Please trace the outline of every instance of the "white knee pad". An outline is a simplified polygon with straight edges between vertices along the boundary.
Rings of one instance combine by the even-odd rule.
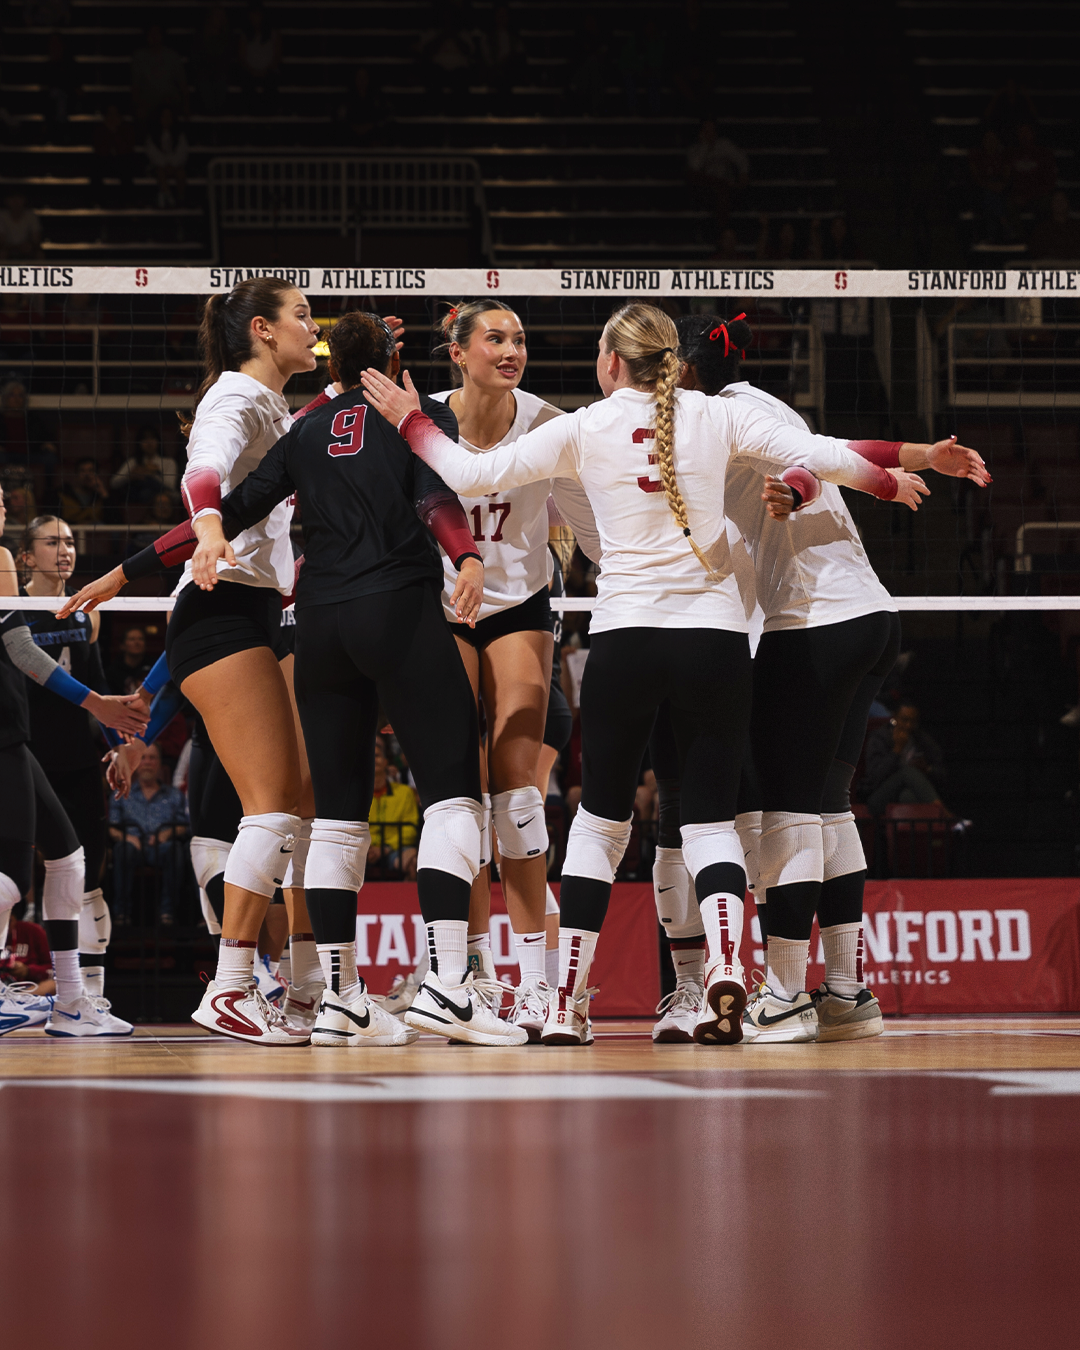
[[[571,826],[563,868],[563,875],[595,879],[610,884],[626,849],[632,829],[632,818],[620,822],[594,816],[583,807],[579,807]]]
[[[270,899],[277,887],[282,885],[286,868],[301,826],[300,817],[287,813],[266,813],[241,818],[236,841],[232,847],[225,869],[225,882]]]
[[[198,886],[203,889],[213,877],[222,873],[226,870],[232,844],[225,841],[206,837],[194,836],[190,842],[190,852],[192,867]]]
[[[14,906],[18,904],[21,898],[19,890],[13,879],[0,871],[0,955],[6,950],[10,913]]]
[[[482,808],[480,869],[491,863],[493,856],[492,825],[492,799],[489,793],[483,793],[481,800]]]
[[[716,864],[729,863],[743,869],[743,849],[733,821],[682,825],[681,830],[683,859],[691,877],[698,877],[705,868]]]
[[[82,904],[85,862],[83,847],[62,858],[45,861],[45,878],[42,897],[42,907],[43,917],[48,920],[79,920]]]
[[[305,885],[305,869],[312,836],[313,818],[302,818],[300,830],[295,843],[292,855],[286,868],[285,877],[282,885],[283,889],[302,889]]]
[[[734,824],[743,849],[744,867],[747,877],[747,888],[752,892],[756,890],[759,877],[760,842],[762,811],[739,813],[735,819]]]
[[[462,797],[436,802],[424,811],[424,826],[418,846],[417,870],[430,869],[444,871],[465,881],[471,886],[479,871],[483,809],[480,802],[472,798]]]
[[[546,896],[545,917],[560,914],[560,906],[549,884],[546,888]]]
[[[79,917],[79,950],[82,955],[103,955],[108,947],[111,936],[111,914],[101,889],[98,888],[83,895]]]
[[[370,830],[367,821],[350,821],[315,818],[312,823],[304,876],[305,887],[359,891],[363,886],[368,853],[371,845]]]
[[[210,903],[205,889],[199,886],[199,897],[201,910],[208,932],[212,936],[219,936],[222,930],[221,925]]]
[[[547,854],[548,838],[543,797],[534,785],[496,794],[491,799],[492,817],[501,855],[511,859],[522,859]]]
[[[852,811],[841,813],[822,813],[823,855],[823,880],[828,880],[866,869],[866,861],[860,835]]]
[[[762,814],[759,871],[759,889],[766,890],[771,887],[804,882],[820,882],[823,878],[823,849],[821,815],[811,814],[767,811]]]
[[[700,937],[704,934],[696,893],[681,850],[662,847],[657,848],[652,874],[654,894],[659,920],[669,938],[679,940]]]

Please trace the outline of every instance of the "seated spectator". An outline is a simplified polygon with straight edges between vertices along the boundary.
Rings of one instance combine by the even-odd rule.
[[[112,910],[114,924],[131,923],[135,868],[150,866],[160,870],[159,920],[165,924],[173,924],[184,856],[178,842],[188,833],[188,819],[183,797],[173,786],[164,782],[161,754],[155,743],[145,748],[128,797],[111,800],[109,810],[109,831],[113,844],[114,864]]]
[[[21,468],[11,468],[4,471],[0,493],[5,534],[0,535],[0,543],[15,555],[21,550],[24,530],[37,515],[36,498],[26,470]]]
[[[937,784],[945,775],[943,755],[937,742],[919,726],[919,709],[906,702],[898,708],[895,717],[875,730],[868,739],[865,756],[867,803],[873,815],[882,815],[888,803],[941,803]]]
[[[178,124],[173,110],[166,106],[159,110],[143,147],[151,169],[156,176],[158,187],[156,203],[160,209],[182,204],[186,188],[186,167],[190,151],[185,133]]]
[[[154,663],[146,653],[146,639],[144,630],[139,627],[130,627],[125,634],[119,655],[106,669],[106,681],[111,692],[128,694],[137,690]]]
[[[76,462],[74,481],[61,487],[59,495],[60,515],[71,524],[82,524],[99,523],[103,522],[105,504],[108,497],[108,489],[98,472],[95,460],[91,457],[83,457]]]
[[[50,475],[56,467],[58,455],[52,427],[39,411],[29,409],[26,386],[18,379],[10,379],[0,389],[0,465],[20,468],[27,472],[36,468]]]
[[[165,44],[161,26],[156,24],[147,28],[144,45],[135,51],[131,60],[131,97],[136,119],[143,127],[150,125],[157,111],[163,107],[169,107],[179,113],[186,113],[188,92],[184,61],[180,54]]]
[[[39,924],[13,918],[9,920],[7,937],[0,955],[0,981],[7,983],[31,983],[35,985],[34,992],[41,995],[55,994],[55,986],[52,975],[52,959],[47,934]]]
[[[755,249],[755,257],[761,261],[783,262],[796,259],[796,233],[794,225],[791,221],[781,221],[774,236],[771,219],[764,213],[759,220],[759,234]]]
[[[1032,235],[1029,246],[1029,256],[1034,260],[1077,261],[1080,257],[1080,223],[1071,217],[1068,197],[1061,191],[1056,191],[1051,198],[1049,218],[1036,227]]]
[[[110,478],[110,489],[115,494],[123,494],[126,504],[149,505],[161,489],[175,492],[179,490],[180,475],[176,460],[161,453],[161,440],[158,432],[151,426],[143,426],[136,434],[134,452],[126,458],[118,471]]]
[[[371,842],[367,865],[403,873],[410,881],[415,879],[420,816],[418,799],[412,788],[392,780],[388,774],[388,760],[385,740],[381,735],[376,737],[374,757],[374,793],[369,815]]]
[[[239,35],[239,56],[242,76],[249,92],[275,92],[280,75],[281,59],[281,37],[278,31],[271,28],[262,4],[249,6],[244,27]]]
[[[143,548],[150,546],[164,533],[178,522],[178,518],[183,515],[178,498],[164,490],[157,493],[151,502],[147,516],[146,523],[149,528],[135,532],[129,538],[126,556],[133,556]]]
[[[740,258],[740,249],[738,237],[736,231],[730,227],[722,231],[715,252],[707,259],[711,262],[728,263],[736,263]]]
[[[713,216],[711,237],[718,238],[725,227],[732,208],[735,195],[745,187],[749,178],[749,159],[745,152],[728,138],[719,136],[715,120],[707,119],[701,123],[696,140],[687,151],[687,180],[693,199]]]
[[[0,260],[30,260],[40,257],[42,232],[39,217],[27,205],[25,196],[19,191],[6,195],[4,208],[0,210]]]
[[[134,131],[130,123],[122,118],[118,105],[110,103],[95,132],[92,168],[92,185],[99,204],[104,204],[106,177],[119,180],[119,189],[111,189],[110,194],[118,205],[129,205],[135,172]]]
[[[1009,157],[999,135],[989,128],[983,135],[980,146],[969,151],[969,169],[977,194],[976,212],[980,227],[979,231],[983,242],[999,243],[1004,240],[1005,189],[1009,174]]]
[[[1007,190],[1007,202],[1014,220],[1022,213],[1033,212],[1040,218],[1048,214],[1050,199],[1056,186],[1058,174],[1057,163],[1052,151],[1038,142],[1034,126],[1029,122],[1018,127],[1016,143],[1010,155]]]

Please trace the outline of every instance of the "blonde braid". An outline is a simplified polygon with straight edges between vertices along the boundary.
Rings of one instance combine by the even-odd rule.
[[[668,506],[699,561],[711,577],[715,579],[715,573],[692,536],[685,504],[677,480],[674,461],[674,429],[675,395],[681,363],[675,353],[667,352],[661,357],[661,369],[656,381],[655,391],[656,411],[656,427],[655,446],[658,465]]]

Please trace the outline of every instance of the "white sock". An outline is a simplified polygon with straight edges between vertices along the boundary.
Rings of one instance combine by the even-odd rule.
[[[825,956],[826,973],[825,982],[831,992],[853,999],[863,989],[863,923],[848,923],[821,929],[821,935]]]
[[[733,895],[720,893],[706,897],[700,904],[701,917],[708,943],[708,958],[710,967],[720,963],[727,965],[738,965],[743,926],[743,899]]]
[[[705,938],[688,940],[678,939],[671,941],[671,955],[678,985],[691,984],[703,987],[706,952]]]
[[[268,967],[271,975],[276,979],[278,976],[280,968],[280,960],[268,959]]]
[[[440,920],[427,924],[429,957],[432,970],[444,986],[452,986],[462,983],[468,967],[468,925],[466,920]]]
[[[365,987],[356,968],[356,950],[353,942],[338,944],[317,944],[317,950],[324,980],[327,988],[340,995],[345,1002],[351,1001]]]
[[[289,948],[291,963],[291,981],[293,985],[300,987],[323,982],[323,975],[317,947],[312,934],[293,934],[290,939]]]
[[[767,954],[768,984],[779,997],[792,1001],[798,993],[804,991],[809,950],[809,941],[785,939],[770,934]]]
[[[545,979],[550,988],[556,988],[558,984],[559,968],[559,949],[556,948],[545,951]]]
[[[291,953],[290,946],[286,945],[279,963],[279,976],[284,980],[286,984],[292,984],[292,974]]]
[[[250,985],[254,977],[254,964],[257,954],[257,943],[231,939],[222,939],[219,945],[217,966],[214,981],[219,988],[232,989],[243,989]]]
[[[84,987],[79,962],[79,953],[76,947],[70,950],[52,951],[52,957],[56,988],[56,1001],[61,1004],[69,1005],[84,995]]]
[[[105,971],[103,965],[85,965],[81,967],[82,980],[85,992],[89,997],[102,997],[104,993],[104,983]]]
[[[514,934],[521,981],[544,979],[546,974],[546,931],[540,930],[534,933]]]
[[[565,928],[560,929],[558,988],[572,998],[580,998],[587,988],[589,972],[599,934],[594,931]]]

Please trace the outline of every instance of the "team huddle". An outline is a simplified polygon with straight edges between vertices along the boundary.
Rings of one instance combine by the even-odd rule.
[[[50,659],[14,609],[0,622],[0,777],[23,805],[0,830],[0,928],[29,887],[34,844],[46,857],[42,907],[56,975],[55,1001],[8,985],[0,1008],[56,1036],[131,1034],[83,970],[104,901],[73,824],[30,750],[25,684],[88,709],[126,738],[113,749],[109,782],[122,791],[143,751],[185,698],[197,711],[190,778],[193,865],[210,931],[220,933],[217,968],[192,1019],[216,1034],[264,1045],[405,1046],[425,1032],[476,1045],[589,1045],[590,971],[616,873],[630,838],[635,794],[646,751],[658,781],[659,831],[653,878],[658,915],[670,941],[677,985],[659,1006],[654,1041],[712,1044],[858,1039],[882,1032],[881,1008],[862,980],[862,903],[866,866],[848,795],[871,704],[900,651],[897,608],[871,568],[837,484],[917,509],[926,469],[988,483],[981,457],[950,439],[933,445],[840,440],[812,433],[790,407],[737,377],[750,325],[632,302],[616,310],[600,334],[596,370],[603,398],[569,415],[521,389],[527,337],[513,308],[488,299],[452,307],[441,328],[456,387],[427,398],[402,371],[398,320],[352,311],[329,329],[330,386],[294,416],[282,391],[292,375],[315,369],[318,331],[305,296],[282,280],[259,277],[207,301],[199,337],[207,372],[189,426],[183,495],[190,519],[65,602],[56,624],[97,624],[93,609],[133,579],[182,568],[162,659],[135,696],[102,700]],[[409,763],[424,814],[414,866],[428,956],[384,997],[373,996],[356,970],[355,923],[370,848],[377,732],[389,723]],[[580,696],[582,791],[568,838],[558,903],[547,883],[546,791],[550,771],[570,738],[571,716],[559,685],[553,609],[574,542],[599,569]],[[280,1006],[267,1000],[256,977],[257,943],[275,896],[287,910],[291,982]],[[520,970],[509,1008],[490,951],[490,874],[496,852]],[[739,953],[748,885],[760,919],[768,969],[750,995]],[[814,916],[825,952],[825,984],[805,990]],[[289,526],[300,501],[304,557],[294,562]]]

